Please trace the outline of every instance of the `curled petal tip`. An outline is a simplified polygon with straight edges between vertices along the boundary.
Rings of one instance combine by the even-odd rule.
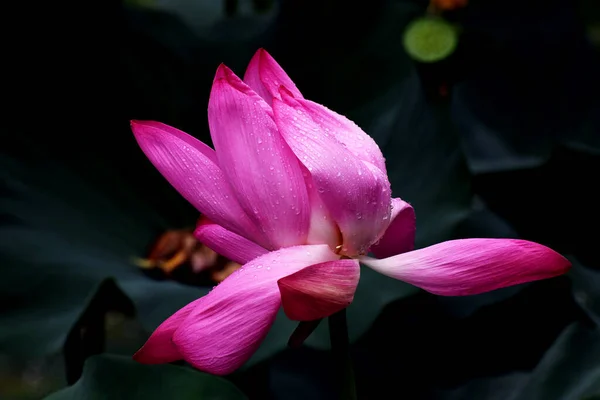
[[[392,198],[392,210],[390,218],[390,224],[377,244],[373,245],[370,249],[377,258],[385,258],[409,251],[413,250],[414,246],[416,229],[416,217],[413,207],[408,203],[399,198]]]
[[[327,317],[347,307],[352,302],[360,275],[359,263],[355,260],[343,259],[313,265],[283,278],[278,281],[284,311],[290,320],[305,321],[312,321]]]

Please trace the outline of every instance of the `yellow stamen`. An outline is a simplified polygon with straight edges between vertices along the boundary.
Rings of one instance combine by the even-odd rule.
[[[132,262],[137,266],[142,269],[149,269],[158,268],[162,270],[168,274],[185,262],[188,258],[188,252],[185,250],[181,250],[172,257],[165,261],[150,259],[135,257],[132,258]]]
[[[159,264],[159,268],[168,274],[187,260],[188,256],[188,252],[184,250],[181,250],[168,260]]]
[[[136,257],[133,257],[131,262],[140,268],[145,269],[151,269],[156,267],[157,265],[156,261],[154,260]]]

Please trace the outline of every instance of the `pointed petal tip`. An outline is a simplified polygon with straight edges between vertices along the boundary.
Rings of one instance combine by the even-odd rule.
[[[261,47],[257,49],[252,58],[258,57],[261,58],[267,56],[271,57],[270,56],[270,55],[265,48]]]
[[[132,356],[132,359],[137,362],[141,364],[153,364],[152,361],[151,357],[148,357],[148,355],[146,351],[144,351],[144,346],[143,346],[135,352]]]
[[[224,63],[220,63],[216,70],[215,75],[213,81],[214,82],[220,79],[226,79],[229,74],[233,73]]]
[[[161,123],[155,121],[147,120],[137,120],[133,119],[131,120],[130,121],[130,126],[133,131],[134,134],[141,133],[145,133],[140,131],[140,127],[141,128],[145,126],[149,126],[160,127]]]
[[[136,138],[158,136],[166,134],[170,136],[175,136],[180,137],[191,138],[191,140],[197,140],[186,133],[178,129],[157,121],[149,120],[130,120],[130,126]]]
[[[244,76],[244,81],[264,99],[271,106],[273,98],[279,97],[279,88],[282,84],[297,98],[302,98],[302,95],[292,80],[277,62],[264,48],[260,48],[255,53],[249,63]]]
[[[229,68],[223,64],[220,64],[219,68],[218,68],[213,81],[213,86],[211,92],[211,100],[214,95],[219,94],[228,87],[232,88],[243,94],[251,97],[258,101],[259,95]],[[266,108],[268,113],[273,113],[269,106],[265,104],[262,108]]]
[[[281,97],[282,101],[289,103],[292,99],[295,99],[295,97],[291,91],[287,89],[284,85],[280,85],[278,89],[279,93]]]

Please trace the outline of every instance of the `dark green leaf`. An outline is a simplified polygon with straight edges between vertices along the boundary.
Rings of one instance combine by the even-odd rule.
[[[150,331],[177,309],[208,291],[201,288],[187,286],[171,281],[160,281],[149,278],[132,262],[132,258],[145,255],[148,246],[164,225],[163,221],[142,202],[136,199],[130,191],[120,191],[127,196],[116,200],[108,193],[62,168],[47,163],[44,168],[20,169],[4,158],[3,172],[9,196],[0,199],[1,208],[13,221],[0,227],[0,247],[2,255],[0,289],[3,304],[11,306],[0,314],[0,347],[6,353],[25,356],[37,356],[60,351],[69,332],[94,297],[101,283],[113,277],[117,287],[133,300],[142,323]]]
[[[463,58],[460,65],[456,65],[461,78],[454,90],[452,101],[454,117],[464,140],[465,150],[471,170],[476,173],[485,173],[538,167],[544,164],[558,143],[597,154],[600,150],[597,90],[600,84],[597,72],[599,64],[580,24],[581,16],[576,13],[575,4],[556,1],[545,2],[542,11],[535,2],[491,1],[470,5],[461,22],[463,29]]]
[[[184,400],[200,399],[213,400],[243,400],[247,397],[230,382],[222,378],[198,372],[188,368],[170,365],[141,365],[128,358],[111,355],[92,356],[86,363],[83,374],[80,380],[72,386],[46,397],[46,400],[109,400],[118,399],[145,400],[174,398]]]
[[[519,372],[497,377],[476,379],[461,387],[447,393],[440,397],[446,400],[470,399],[474,398],[482,400],[579,400],[590,399],[600,395],[600,331],[584,327],[581,323],[573,323],[564,330],[547,352],[532,372]]]
[[[587,313],[590,318],[600,327],[600,269],[592,269],[582,265],[579,261],[574,258],[570,258],[573,264],[573,268],[569,273],[573,282],[573,290],[574,298]]]
[[[594,395],[600,395],[600,331],[596,329],[591,329],[584,327],[580,324],[573,324],[565,330],[546,354],[533,372],[523,390],[514,400],[578,400]]]

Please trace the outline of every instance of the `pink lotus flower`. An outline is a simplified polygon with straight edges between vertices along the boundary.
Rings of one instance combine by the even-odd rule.
[[[567,260],[549,248],[524,240],[471,239],[450,241],[414,251],[415,215],[412,207],[399,198],[392,198],[384,160],[377,144],[353,122],[323,106],[305,99],[290,78],[266,51],[260,49],[250,62],[243,81],[224,65],[219,66],[213,84],[208,109],[208,119],[215,150],[179,130],[157,122],[133,121],[132,128],[139,145],[153,164],[178,191],[202,213],[203,219],[194,233],[199,240],[217,252],[244,265],[205,296],[185,306],[161,324],[134,357],[138,362],[154,364],[184,359],[197,368],[215,374],[229,374],[247,361],[265,337],[281,306],[291,320],[308,321],[326,317],[348,306],[352,301],[360,275],[359,261],[383,274],[409,283],[435,294],[452,296],[476,294],[515,284],[552,277],[563,273],[571,266]],[[369,250],[381,260],[366,257]]]

